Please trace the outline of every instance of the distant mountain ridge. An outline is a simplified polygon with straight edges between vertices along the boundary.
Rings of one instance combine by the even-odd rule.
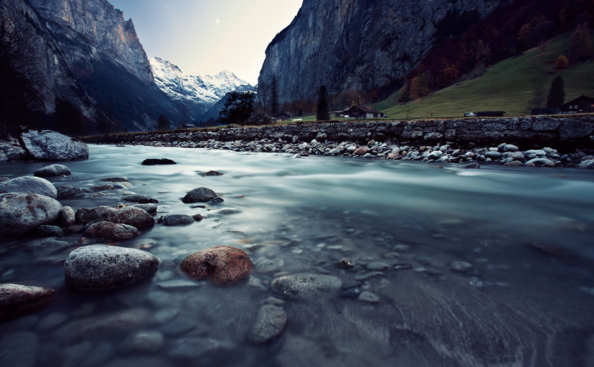
[[[190,114],[192,121],[202,121],[201,116],[209,110],[228,93],[240,89],[253,89],[248,82],[242,80],[230,71],[223,71],[213,76],[207,75],[203,76],[199,75],[187,75],[176,65],[168,61],[158,57],[154,57],[149,60],[151,67],[157,86],[175,102],[187,109]]]

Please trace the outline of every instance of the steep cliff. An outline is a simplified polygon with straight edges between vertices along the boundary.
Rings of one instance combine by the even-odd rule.
[[[440,23],[448,13],[469,14],[480,17],[490,13],[505,0],[436,0],[428,1],[406,0],[304,0],[302,7],[291,24],[276,36],[266,50],[266,58],[260,74],[258,94],[264,98],[269,98],[273,76],[276,76],[279,103],[310,98],[315,94],[320,85],[326,85],[330,94],[351,90],[368,91],[395,83],[416,67],[433,45]]]
[[[44,105],[32,107],[48,115],[56,111],[56,100],[69,102],[84,114],[90,122],[91,131],[101,130],[96,121],[120,121],[128,130],[150,130],[161,113],[176,121],[187,119],[189,112],[175,105],[171,99],[156,86],[147,56],[137,36],[131,20],[126,21],[122,12],[116,9],[106,0],[0,0],[3,26],[11,22],[17,32],[26,36],[27,57],[17,61],[17,66],[34,85],[41,96]]]

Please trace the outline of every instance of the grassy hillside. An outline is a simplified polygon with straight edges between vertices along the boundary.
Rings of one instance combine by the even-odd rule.
[[[533,98],[534,91],[544,87],[545,93],[545,100],[552,80],[557,76],[561,76],[565,82],[566,102],[583,94],[594,97],[594,61],[578,65],[573,65],[563,70],[550,72],[558,56],[564,53],[569,43],[570,34],[565,34],[554,39],[547,44],[545,50],[538,48],[527,51],[522,56],[505,60],[491,67],[480,77],[462,82],[434,93],[426,97],[403,104],[397,104],[398,92],[372,107],[387,113],[390,118],[396,119],[438,117],[461,117],[465,112],[495,110],[506,111],[506,116],[513,116],[529,114],[528,102]]]

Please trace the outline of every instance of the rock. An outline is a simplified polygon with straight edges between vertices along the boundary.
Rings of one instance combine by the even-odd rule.
[[[224,215],[222,216],[243,213],[243,211],[239,209],[235,208],[222,208],[224,209],[212,210],[208,212],[208,216],[215,216]]]
[[[257,261],[254,264],[255,267],[257,272],[262,273],[273,273],[277,272],[283,267],[284,263],[285,262],[281,259],[268,259],[264,258]]]
[[[219,176],[223,175],[223,173],[218,171],[211,170],[207,172],[201,172],[200,175],[204,177],[215,176]]]
[[[185,289],[198,288],[202,285],[193,281],[187,280],[177,279],[173,279],[175,280],[169,280],[161,282],[158,283],[159,288],[166,290],[174,290]]]
[[[55,199],[58,197],[58,192],[52,183],[45,179],[37,177],[32,177],[28,176],[26,177],[20,177],[0,182],[0,193],[9,193],[13,192],[28,193],[43,195]]]
[[[158,200],[150,198],[144,195],[130,195],[122,198],[122,200],[129,202],[139,203],[143,204],[152,203],[158,203]]]
[[[147,159],[142,162],[142,165],[173,165],[177,163],[172,160],[164,158],[163,158],[161,159]]]
[[[65,227],[71,226],[72,225],[76,222],[75,211],[69,206],[65,206],[60,210],[58,219],[60,224]]]
[[[153,274],[158,268],[160,261],[157,257],[145,251],[135,249],[101,245],[92,245],[79,248],[70,253],[64,265],[66,283],[69,288],[79,291],[102,291],[131,285]]]
[[[0,232],[0,241],[11,239],[31,232],[35,230],[41,225],[54,222],[58,217],[62,207],[59,202],[49,197],[35,194],[17,193],[0,194]]]
[[[196,221],[200,221],[203,220],[203,216],[200,214],[196,214],[191,217]]]
[[[60,251],[71,246],[72,246],[69,242],[56,240],[54,237],[46,239],[28,242],[22,245],[27,251],[31,251],[34,255],[39,257],[44,256],[48,256]]]
[[[353,155],[358,156],[363,156],[368,153],[368,148],[364,147],[359,147],[361,148],[357,148],[353,153]]]
[[[505,146],[503,148],[504,151],[507,152],[515,152],[519,150],[519,149],[516,145],[510,144],[505,144]]]
[[[104,206],[100,206],[91,210],[81,208],[77,211],[76,216],[77,222],[85,224],[95,220],[98,220],[129,225],[138,228],[144,228],[153,226],[155,221],[153,217],[146,211],[140,208],[132,206],[127,206],[119,208],[115,208]]]
[[[585,160],[581,161],[578,165],[578,168],[583,169],[590,169],[594,168],[594,159],[587,159],[589,160]]]
[[[215,204],[220,204],[224,202],[224,199],[220,197],[217,197],[213,199],[209,202],[214,205]]]
[[[133,352],[150,353],[157,353],[163,347],[164,343],[164,339],[163,334],[155,331],[138,331],[131,334],[123,343],[121,348],[125,351]]]
[[[480,169],[480,167],[479,163],[475,162],[471,162],[466,164],[465,164],[461,166],[461,168],[466,169]]]
[[[520,161],[509,161],[511,162],[507,162],[503,165],[508,166],[517,166],[515,167],[521,166],[525,166],[523,165],[525,164]]]
[[[131,207],[139,208],[149,213],[150,214],[156,214],[157,212],[158,206],[154,204],[133,204],[135,205],[131,205]]]
[[[188,192],[186,196],[181,200],[185,203],[208,202],[212,200],[218,196],[213,190],[204,187],[200,187]]]
[[[129,239],[134,238],[140,235],[140,231],[135,227],[129,225],[123,224],[118,224],[110,222],[104,221],[99,221],[88,226],[85,231],[85,235],[90,237],[99,238],[116,241],[128,240]]]
[[[488,158],[495,160],[501,158],[501,153],[500,153],[497,151],[489,151],[485,153],[485,157]]]
[[[83,337],[87,339],[90,334],[94,337],[106,335],[112,336],[115,334],[125,334],[137,329],[141,326],[147,323],[150,318],[151,314],[148,310],[140,308],[136,308],[98,316],[76,320],[62,326],[53,333],[53,336],[60,339],[73,340]]]
[[[109,178],[102,179],[99,181],[110,182],[116,182],[120,183],[123,182],[128,183],[129,181],[127,178],[123,177],[113,177]]]
[[[368,270],[377,271],[382,271],[387,269],[390,268],[390,265],[386,263],[380,262],[372,262],[368,264],[367,263],[366,267]]]
[[[37,335],[31,332],[20,331],[13,333],[4,335],[0,340],[0,366],[13,367],[34,367],[37,357],[38,345],[39,343]]]
[[[366,291],[363,291],[358,297],[359,300],[362,301],[372,303],[378,303],[380,299],[379,298],[378,296],[370,292]]]
[[[66,186],[61,186],[57,188],[58,194],[58,198],[63,199],[67,199],[77,197],[84,197],[84,196],[87,192],[85,189],[77,187],[68,186],[64,185]]]
[[[473,267],[470,263],[461,261],[455,261],[451,263],[451,269],[456,272],[467,273],[465,272],[471,271]]]
[[[211,339],[194,337],[187,337],[174,340],[170,343],[169,356],[176,358],[196,358],[215,353],[227,353],[232,350],[233,346],[232,344]]]
[[[330,296],[338,292],[342,285],[342,283],[340,279],[334,276],[318,274],[299,274],[295,275],[288,275],[275,279],[272,283],[272,289],[284,296],[290,299],[297,300],[301,300],[314,299],[323,296]]]
[[[533,158],[525,163],[526,166],[540,166],[551,167],[555,167],[555,163],[552,161],[546,158]]]
[[[84,143],[62,134],[48,130],[38,131],[34,130],[30,130],[21,134],[21,140],[26,151],[37,160],[48,161],[62,161],[85,160],[89,158],[89,151],[88,146]]]
[[[48,288],[29,286],[14,284],[0,284],[0,322],[16,317],[28,312],[33,311],[45,306],[52,301],[55,295],[55,291]]]
[[[352,268],[355,266],[353,262],[348,258],[343,258],[336,264],[339,268],[348,269]]]
[[[180,269],[193,278],[199,280],[207,278],[211,278],[213,284],[221,286],[228,286],[233,285],[249,277],[253,269],[253,265],[248,255],[242,250],[233,247],[225,246],[220,246],[196,252],[190,255],[183,260],[180,265]]]
[[[115,190],[115,188],[113,185],[109,184],[107,184],[103,185],[95,186],[91,187],[91,190],[95,192],[108,191]]]
[[[64,236],[64,232],[61,227],[56,226],[46,225],[42,225],[38,227],[36,231],[39,236],[44,237],[60,237]]]
[[[162,221],[164,225],[169,226],[179,226],[192,224],[196,221],[195,220],[192,216],[186,215],[167,215],[162,218]]]
[[[287,315],[282,308],[272,305],[266,304],[260,308],[254,324],[248,336],[248,340],[253,343],[259,344],[267,342],[281,334],[283,331],[287,321]]]
[[[66,175],[70,175],[71,174],[71,170],[66,166],[58,164],[54,164],[52,165],[46,166],[35,171],[34,172],[34,176],[41,177],[54,177]]]

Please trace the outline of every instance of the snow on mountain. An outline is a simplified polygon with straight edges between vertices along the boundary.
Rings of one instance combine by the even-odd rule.
[[[179,67],[166,60],[156,57],[150,59],[151,69],[158,87],[168,95],[174,101],[181,104],[187,108],[194,120],[207,111],[217,102],[228,93],[236,90],[242,86],[249,85],[249,83],[240,79],[229,71],[223,71],[213,76],[207,75],[203,76],[197,75],[193,76],[184,74]]]

